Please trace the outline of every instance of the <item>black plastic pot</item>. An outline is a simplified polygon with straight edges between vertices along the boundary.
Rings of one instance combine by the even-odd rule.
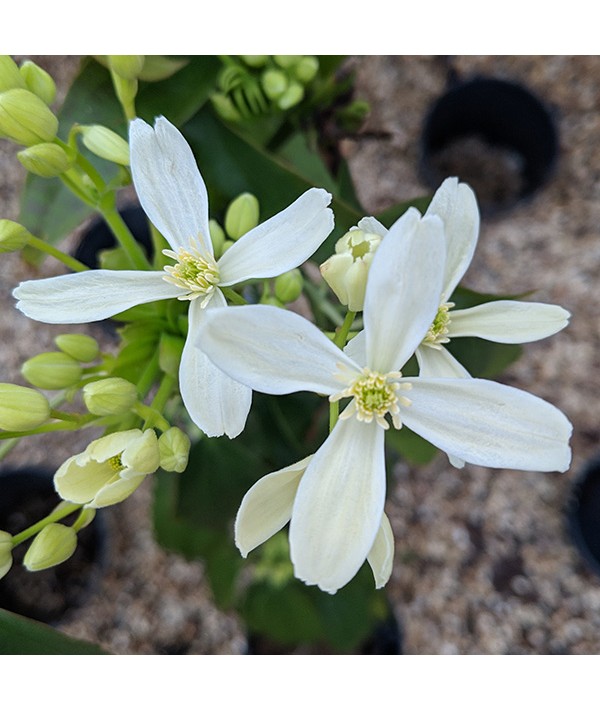
[[[67,619],[71,612],[84,604],[97,585],[106,563],[108,537],[103,511],[98,511],[92,523],[78,533],[78,546],[72,557],[56,567],[36,572],[28,572],[21,564],[28,545],[27,541],[13,551],[13,566],[5,577],[0,580],[0,607],[33,619],[50,624]],[[35,523],[50,513],[60,500],[54,490],[51,472],[36,468],[3,470],[0,474],[0,529],[15,534]],[[71,524],[76,514],[63,520]]]
[[[472,186],[476,193],[483,213],[489,214],[504,210],[533,195],[552,175],[558,155],[558,135],[554,120],[548,108],[524,86],[510,81],[478,75],[468,80],[453,80],[448,91],[433,104],[426,118],[422,134],[420,167],[422,179],[434,189],[448,176],[455,175]]]
[[[600,577],[600,455],[587,463],[573,482],[567,504],[566,511],[567,528],[572,542],[590,570]]]

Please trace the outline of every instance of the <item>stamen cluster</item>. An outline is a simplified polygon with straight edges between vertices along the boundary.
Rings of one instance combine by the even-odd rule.
[[[440,350],[442,344],[448,343],[451,339],[448,337],[450,321],[449,310],[456,305],[452,302],[448,302],[441,305],[432,324],[423,340],[423,344]]]
[[[178,252],[166,249],[162,253],[178,262],[171,266],[165,266],[164,270],[168,274],[162,278],[185,290],[186,293],[178,297],[179,300],[192,300],[203,296],[202,307],[205,307],[213,294],[220,277],[217,263],[211,255],[201,255],[194,247],[190,247],[190,251],[180,248]]]

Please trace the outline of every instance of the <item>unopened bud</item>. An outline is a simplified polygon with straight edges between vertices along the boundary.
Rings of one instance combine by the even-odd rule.
[[[215,93],[211,95],[211,102],[215,110],[224,120],[236,123],[242,120],[242,116],[230,97],[221,93]]]
[[[23,565],[31,572],[43,570],[60,564],[72,556],[77,546],[77,535],[71,527],[58,523],[50,523],[41,530],[34,539],[23,559]]]
[[[50,418],[50,406],[46,398],[39,392],[27,387],[6,383],[0,383],[0,429],[17,432],[31,430],[45,423]]]
[[[274,306],[278,308],[283,308],[284,304],[275,296],[271,294],[266,294],[261,297],[259,304]]]
[[[25,82],[21,74],[17,65],[9,55],[0,55],[0,93],[15,88],[25,88]]]
[[[94,338],[85,334],[61,334],[54,339],[55,343],[60,350],[78,361],[86,363],[95,360],[98,356],[100,351],[98,343]]]
[[[16,88],[0,93],[0,131],[4,136],[17,143],[27,146],[34,145],[38,143],[51,142],[55,138],[58,127],[58,121],[56,117],[41,99],[33,93],[25,89]]]
[[[5,531],[0,531],[0,579],[6,575],[10,569],[13,561],[12,556],[12,550],[13,546],[12,541],[12,535]]]
[[[259,203],[256,197],[250,193],[242,193],[229,204],[225,217],[225,229],[228,235],[231,239],[236,240],[258,225],[259,219]]]
[[[224,242],[226,238],[225,233],[223,229],[215,219],[209,219],[209,228],[210,236],[214,251],[214,253],[217,258],[221,255]]]
[[[301,295],[303,288],[303,277],[301,272],[297,267],[279,276],[275,279],[274,286],[275,295],[280,302],[289,303],[294,301]]]
[[[23,248],[28,243],[31,233],[18,223],[7,219],[0,219],[0,253],[5,253],[17,251]]]
[[[138,81],[135,79],[128,79],[121,77],[118,73],[113,73],[112,76],[113,84],[117,97],[122,105],[128,105],[132,104],[137,94],[138,88]]]
[[[79,129],[85,146],[94,154],[106,160],[125,166],[129,165],[130,161],[129,145],[126,140],[112,130],[100,125],[80,126]]]
[[[241,58],[244,62],[247,65],[254,68],[260,67],[265,65],[268,60],[268,55],[241,55]]]
[[[160,436],[158,440],[158,444],[160,456],[160,467],[166,471],[172,471],[180,473],[186,469],[188,462],[191,443],[189,438],[181,429],[172,427]]]
[[[30,60],[26,60],[20,67],[20,73],[24,80],[27,88],[35,94],[47,105],[51,105],[56,96],[56,85],[49,73]]]
[[[41,177],[48,178],[59,176],[68,170],[71,166],[71,162],[66,152],[59,145],[52,143],[38,143],[23,150],[17,153],[17,157],[26,170]]]
[[[268,69],[262,74],[261,83],[264,91],[267,97],[272,100],[276,100],[284,94],[288,86],[288,79],[285,73],[276,69]]]
[[[108,58],[110,69],[119,76],[127,80],[134,80],[138,78],[144,66],[145,56],[143,55],[109,55]]]
[[[303,55],[274,55],[273,58],[276,64],[281,67],[285,69],[292,67],[302,60]]]
[[[285,110],[289,109],[301,102],[304,96],[304,88],[299,82],[293,81],[289,85],[285,92],[278,98],[277,103],[280,109]]]
[[[138,395],[135,385],[125,379],[117,377],[111,377],[86,384],[83,389],[83,400],[90,413],[100,416],[115,415],[122,414],[129,411],[137,401]]]
[[[307,84],[313,80],[318,72],[319,66],[318,59],[314,56],[304,56],[293,68],[293,75],[303,84]]]
[[[22,376],[30,383],[36,387],[49,390],[60,390],[76,384],[81,378],[81,366],[75,359],[63,352],[47,352],[36,355],[24,362],[21,369]]]

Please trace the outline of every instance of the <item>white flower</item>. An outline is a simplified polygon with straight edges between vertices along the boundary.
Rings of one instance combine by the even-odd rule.
[[[335,346],[318,328],[297,314],[263,305],[245,306],[230,310],[220,319],[208,314],[198,336],[205,353],[230,374],[258,391],[275,394],[306,390],[328,395],[330,399],[353,398],[326,440],[309,462],[294,495],[290,526],[290,549],[296,577],[334,593],[354,576],[371,551],[382,522],[385,493],[384,431],[389,425],[385,417],[389,414],[395,427],[405,425],[441,449],[465,461],[485,466],[541,471],[566,470],[570,461],[570,423],[556,407],[528,393],[494,382],[472,378],[402,377],[400,370],[424,338],[437,312],[443,283],[446,250],[441,219],[431,215],[422,218],[418,211],[410,208],[394,225],[375,253],[368,281],[364,309],[365,363],[358,363]]]
[[[333,228],[333,214],[328,207],[331,197],[326,191],[314,188],[307,191],[286,209],[251,230],[215,262],[209,230],[209,213],[207,191],[191,150],[181,133],[161,116],[153,128],[138,118],[130,124],[131,169],[138,197],[148,217],[169,243],[171,249],[166,252],[175,262],[163,271],[96,270],[22,283],[13,292],[18,301],[17,307],[30,318],[49,323],[83,323],[105,319],[138,304],[169,298],[189,300],[189,331],[180,366],[179,385],[184,403],[193,421],[209,436],[227,435],[234,438],[243,430],[251,402],[251,390],[222,373],[192,343],[205,313],[227,305],[220,287],[228,287],[252,278],[270,278],[298,266],[313,254]]]

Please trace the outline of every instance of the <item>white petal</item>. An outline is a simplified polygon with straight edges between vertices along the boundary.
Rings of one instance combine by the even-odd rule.
[[[349,358],[362,367],[366,366],[367,362],[366,349],[366,338],[364,329],[359,332],[348,342],[344,348],[344,351]]]
[[[384,373],[401,368],[413,353],[426,334],[438,311],[442,286],[445,248],[441,221],[436,217],[422,218],[416,208],[410,208],[392,227],[375,252],[369,275],[365,297],[364,318],[366,341],[367,364],[371,369]]]
[[[392,572],[394,555],[394,536],[387,516],[383,514],[380,527],[370,552],[367,558],[368,562],[372,569],[377,589],[384,587],[388,582]]]
[[[471,188],[465,183],[459,183],[457,178],[447,178],[434,195],[425,216],[436,215],[441,218],[444,224],[444,231],[447,244],[447,251],[444,284],[441,302],[446,302],[466,271],[472,259],[478,238],[480,221],[479,212],[475,195]]]
[[[447,453],[467,462],[489,467],[541,471],[565,471],[569,466],[571,454],[568,442],[573,428],[562,412],[548,402],[526,392],[494,382],[480,379],[438,379],[404,378],[414,386],[406,394],[411,401],[411,406],[402,408],[401,417],[406,426]]]
[[[323,189],[313,188],[307,191],[288,207],[244,235],[228,249],[218,262],[222,286],[232,285],[252,278],[267,278],[281,274],[300,265],[310,257],[332,231],[334,224],[333,212],[328,207],[332,196]]]
[[[571,314],[560,306],[540,303],[502,300],[489,302],[467,309],[450,312],[451,321],[449,327],[449,337],[474,336],[500,343],[526,343],[542,339],[552,335],[563,329],[568,323]]]
[[[383,438],[384,430],[375,423],[366,424],[353,417],[338,422],[329,436],[310,462],[300,483],[294,504],[290,526],[290,552],[296,577],[329,593],[334,593],[352,579],[366,559],[373,546],[382,518],[386,486]]]
[[[175,251],[180,247],[188,247],[191,240],[200,245],[203,252],[213,254],[208,225],[209,215],[207,191],[190,147],[178,129],[162,116],[156,119],[154,129],[139,118],[131,122],[129,131],[132,176],[138,197],[145,213]]]
[[[179,376],[180,380],[180,391],[185,406],[192,420],[206,435],[211,437],[226,434],[231,438],[238,436],[244,428],[251,405],[252,393],[251,389],[230,377],[213,364],[209,359],[196,345],[197,338],[202,323],[209,313],[229,310],[221,293],[217,290],[204,310],[199,299],[191,301],[189,311],[189,329],[181,360]]]
[[[141,484],[145,480],[145,475],[125,479],[121,478],[114,482],[102,488],[91,502],[86,506],[89,508],[101,508],[121,502],[133,493]]]
[[[335,378],[338,362],[359,373],[359,368],[316,327],[306,319],[292,312],[266,305],[231,306],[222,311],[212,310],[204,316],[198,335],[197,343],[210,359],[232,377],[238,379],[254,390],[271,394],[284,394],[304,390],[327,394],[338,392],[343,388],[340,381]]]
[[[419,373],[420,377],[435,378],[449,378],[456,377],[460,378],[471,377],[468,372],[456,359],[449,351],[442,346],[439,349],[421,345],[416,351],[416,355],[419,366]]]
[[[269,474],[257,481],[245,495],[239,508],[235,523],[235,542],[243,557],[247,556],[249,552],[267,540],[285,526],[290,520],[294,501],[299,483],[311,457],[307,457],[301,461],[285,468]]]
[[[388,229],[380,222],[376,218],[369,216],[361,219],[358,223],[358,228],[365,232],[366,232],[378,235],[383,238],[388,233]]]
[[[82,465],[79,461],[79,456],[75,455],[66,460],[59,468],[54,476],[54,486],[60,497],[68,501],[84,504],[92,500],[102,488],[106,486],[116,474],[106,463],[99,463],[93,460],[89,460]]]
[[[163,272],[127,271],[102,270],[100,269],[23,282],[13,292],[13,296],[18,299],[17,308],[30,318],[47,323],[67,324],[76,323],[85,323],[102,320],[136,305],[163,299],[176,297],[182,293],[181,289],[163,280]]]

